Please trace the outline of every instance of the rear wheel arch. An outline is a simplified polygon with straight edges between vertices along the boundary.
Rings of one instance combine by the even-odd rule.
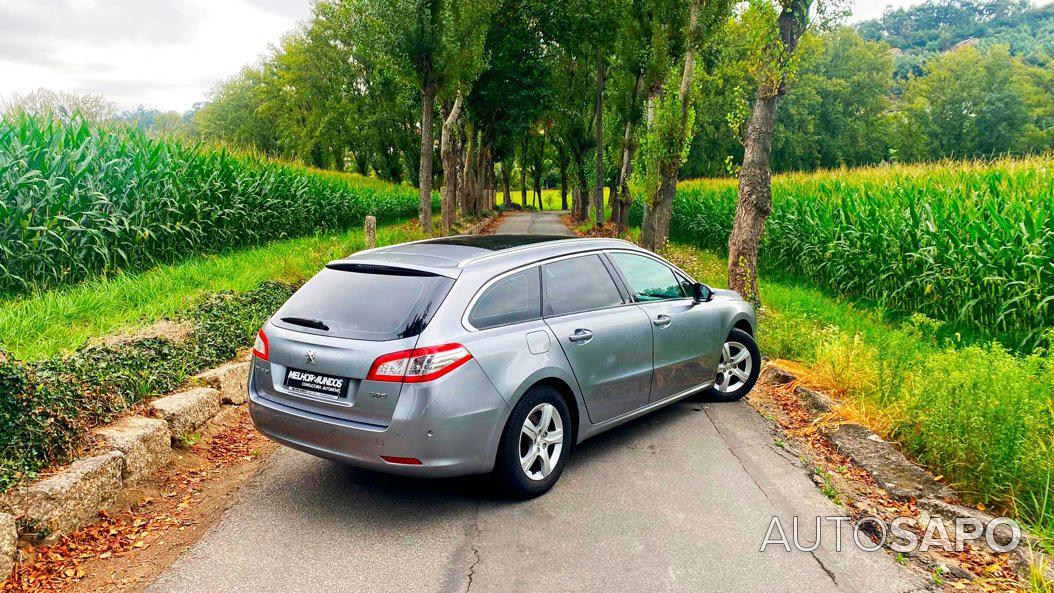
[[[572,389],[566,382],[559,378],[553,377],[548,377],[535,382],[528,390],[540,385],[546,385],[551,387],[557,391],[562,397],[566,403],[571,419],[571,437],[567,442],[572,446],[577,443],[577,439],[579,430],[579,410],[578,403]]]

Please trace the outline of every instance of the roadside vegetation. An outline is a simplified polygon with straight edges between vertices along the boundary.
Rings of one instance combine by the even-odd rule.
[[[215,255],[194,256],[177,263],[164,265],[139,273],[123,273],[91,280],[75,285],[0,299],[0,349],[21,360],[34,360],[71,352],[92,339],[119,332],[132,332],[157,320],[179,316],[212,293],[225,291],[240,292],[254,289],[262,282],[270,280],[291,284],[302,282],[318,271],[325,263],[363,249],[365,245],[363,230],[355,230],[276,241],[257,247],[226,251]],[[418,227],[404,222],[395,222],[377,229],[377,245],[393,244],[422,238]]]
[[[110,421],[135,405],[177,387],[192,375],[234,357],[238,350],[250,345],[257,328],[291,295],[296,286],[316,272],[326,262],[364,248],[363,231],[354,231],[274,242],[264,246],[191,259],[136,274],[124,274],[0,302],[0,492],[55,463],[61,463],[83,446],[89,428]],[[422,238],[416,225],[401,222],[378,229],[377,245],[397,243]],[[137,333],[149,324],[148,332]]]
[[[0,117],[0,189],[4,196],[0,228],[0,295],[47,288],[84,279],[144,269],[198,254],[211,253],[283,239],[360,227],[365,215],[373,214],[382,222],[408,218],[417,212],[416,190],[376,180],[335,173],[314,171],[295,165],[267,160],[252,153],[153,138],[128,125],[95,123],[75,115],[67,119],[49,115],[37,116],[21,113]]]
[[[773,209],[761,241],[759,261],[763,272],[791,275],[838,294],[880,304],[883,308],[909,316],[917,312],[942,323],[941,335],[958,339],[998,339],[1009,348],[1026,352],[1048,344],[1048,330],[1054,326],[1054,158],[1046,157],[847,169],[801,174],[783,174],[773,178]],[[720,253],[726,253],[736,204],[737,186],[735,180],[702,180],[680,183],[674,203],[669,237]],[[639,202],[632,215],[636,222],[642,218]]]
[[[963,345],[939,336],[942,323],[920,313],[892,318],[883,308],[844,299],[802,281],[776,275],[763,275],[760,289],[765,305],[758,336],[762,351],[770,357],[792,361],[806,380],[834,395],[843,406],[830,421],[859,421],[879,434],[902,444],[906,451],[956,488],[970,503],[1013,513],[1054,543],[1054,506],[1050,484],[1054,460],[1054,417],[1050,407],[1054,397],[1054,363],[1048,350],[1017,356],[996,342]],[[673,243],[665,254],[701,281],[723,288],[727,282],[727,259],[689,244]]]

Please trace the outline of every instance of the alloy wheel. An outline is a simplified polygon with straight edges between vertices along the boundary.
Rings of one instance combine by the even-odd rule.
[[[722,393],[731,393],[736,391],[744,385],[750,376],[753,364],[753,360],[747,347],[738,341],[730,340],[723,345],[722,350],[721,360],[718,366],[715,382],[715,388]]]
[[[545,479],[556,467],[563,449],[564,430],[560,413],[551,403],[541,403],[533,408],[524,420],[519,439],[519,454],[520,464],[525,474],[531,479],[537,481]]]

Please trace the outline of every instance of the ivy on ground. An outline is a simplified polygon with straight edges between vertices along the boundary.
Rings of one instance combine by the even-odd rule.
[[[85,443],[91,428],[108,422],[138,403],[173,390],[194,374],[234,357],[238,350],[251,344],[256,330],[296,289],[290,285],[268,281],[254,290],[238,293],[217,293],[187,312],[183,320],[193,328],[187,337],[176,340],[154,337],[83,346],[71,354],[33,362],[17,361],[0,350],[0,492],[22,481],[33,478],[42,468],[67,461]]]

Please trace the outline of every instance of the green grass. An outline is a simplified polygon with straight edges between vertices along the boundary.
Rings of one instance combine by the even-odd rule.
[[[561,205],[560,189],[542,189],[542,202],[544,210],[561,210]],[[517,187],[512,190],[511,194],[512,202],[517,205],[522,205],[520,189]],[[504,198],[504,192],[500,190],[496,192],[496,204],[501,204]],[[533,190],[528,189],[527,199],[528,205],[532,205],[534,196]],[[569,206],[571,198],[569,189],[568,198]]]
[[[0,300],[0,347],[19,359],[30,360],[53,356],[65,351],[72,351],[89,339],[122,331],[128,331],[187,310],[208,295],[220,291],[247,291],[267,280],[294,282],[311,276],[325,263],[363,248],[364,242],[362,230],[351,231],[274,242],[258,247],[232,251],[222,254],[193,257],[177,264],[166,265],[136,274],[125,274],[89,281],[77,285]],[[392,244],[421,238],[417,230],[409,230],[398,223],[378,228],[378,244]]]
[[[940,337],[940,323],[917,313],[897,323],[883,308],[847,299],[796,281],[763,275],[760,287],[763,309],[758,335],[762,351],[771,357],[790,360],[803,366],[807,378],[835,395],[844,405],[840,413],[846,419],[864,422],[877,432],[897,441],[916,459],[940,474],[971,502],[1014,513],[1043,535],[1054,539],[1054,508],[1046,501],[1054,463],[1054,361],[1048,353],[1015,356],[996,342],[964,345]],[[727,260],[719,255],[684,244],[672,244],[665,254],[702,281],[719,287],[727,285]]]

